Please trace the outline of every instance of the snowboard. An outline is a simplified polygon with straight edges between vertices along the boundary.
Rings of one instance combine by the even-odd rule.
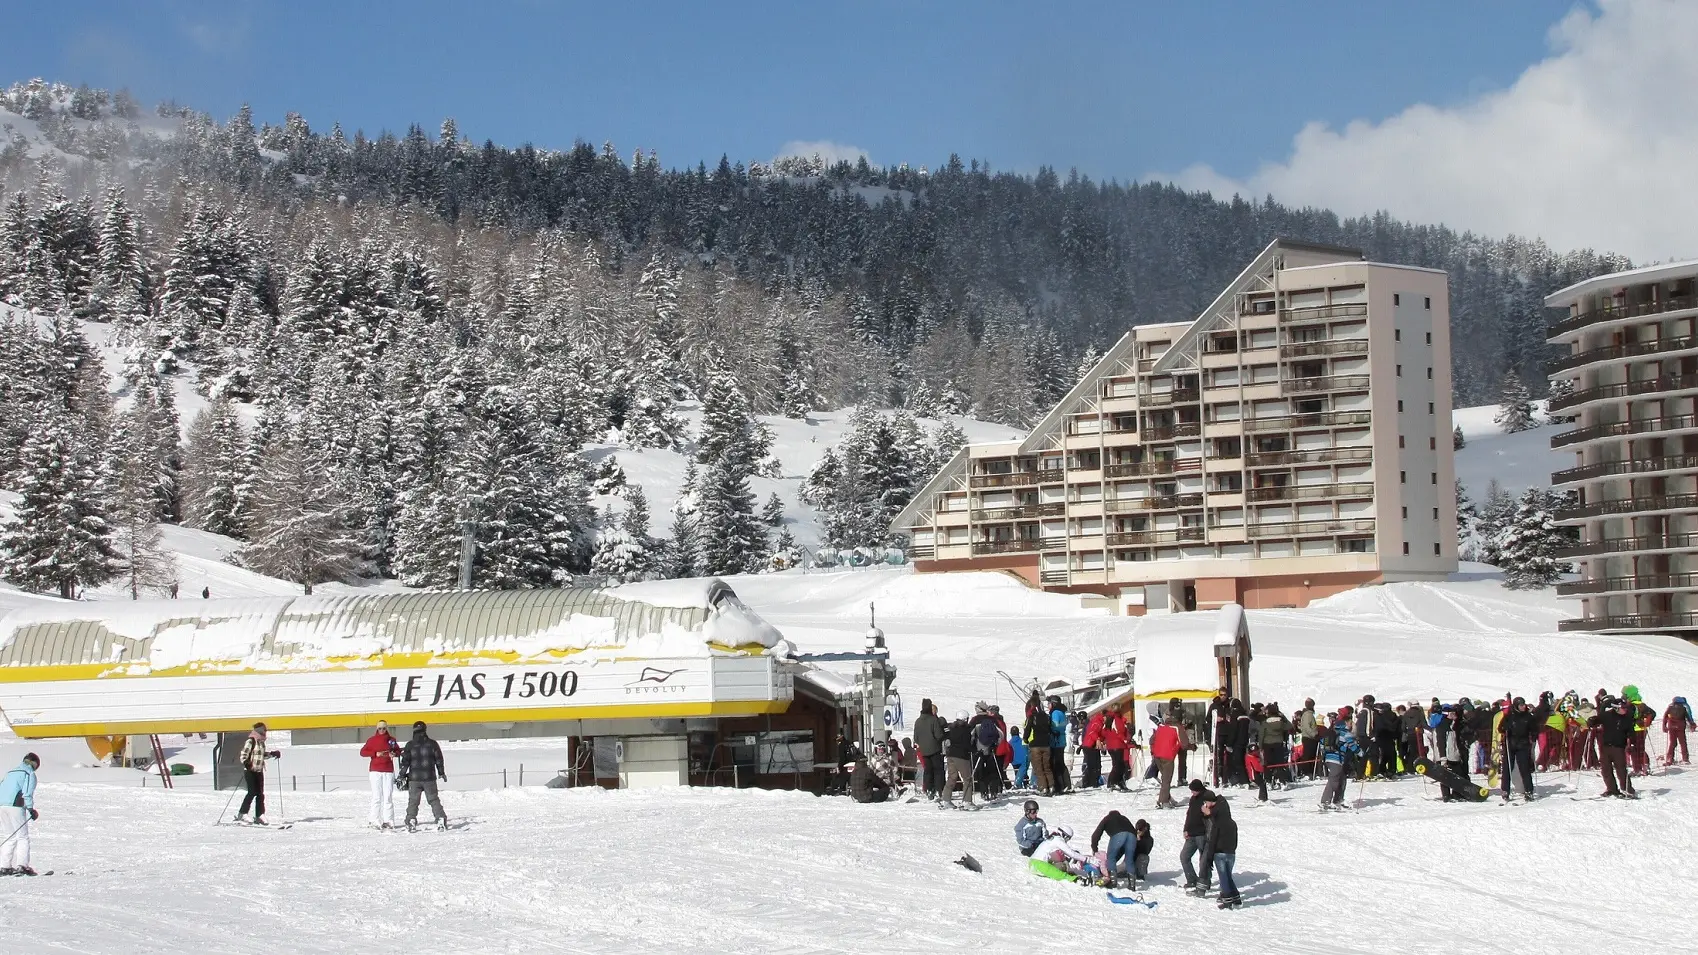
[[[1483,786],[1467,781],[1448,767],[1441,764],[1422,759],[1415,762],[1415,772],[1449,787],[1467,801],[1482,802],[1489,798],[1490,790]]]

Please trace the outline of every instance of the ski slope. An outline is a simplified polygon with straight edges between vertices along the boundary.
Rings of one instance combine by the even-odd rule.
[[[448,813],[471,824],[452,833],[384,834],[363,829],[367,798],[355,746],[283,747],[282,774],[294,783],[268,815],[300,822],[277,832],[211,826],[228,800],[195,775],[167,793],[132,770],[96,768],[79,740],[30,744],[0,736],[0,762],[12,766],[27,748],[44,756],[35,866],[62,873],[50,879],[0,881],[0,930],[34,950],[101,953],[274,951],[391,953],[436,952],[1017,951],[1096,938],[1146,949],[1328,953],[1412,951],[1425,931],[1481,951],[1682,950],[1698,941],[1680,878],[1695,848],[1698,776],[1678,766],[1638,782],[1649,797],[1636,803],[1571,800],[1601,790],[1595,775],[1540,774],[1541,801],[1525,806],[1442,804],[1424,779],[1349,789],[1357,814],[1319,815],[1314,786],[1299,786],[1256,808],[1242,789],[1228,792],[1241,832],[1238,870],[1247,908],[1226,914],[1177,890],[1180,813],[1155,811],[1153,787],[1130,796],[1078,795],[1043,801],[1043,818],[1087,835],[1109,807],[1153,822],[1152,909],[1109,905],[1101,892],[1032,878],[1011,844],[1017,804],[948,814],[923,803],[859,806],[845,799],[740,790],[606,792],[541,788],[565,754],[546,740],[447,743]],[[1253,699],[1338,706],[1368,692],[1394,700],[1639,685],[1654,704],[1698,691],[1698,648],[1670,638],[1610,638],[1553,632],[1566,609],[1550,592],[1506,592],[1492,569],[1472,564],[1452,580],[1352,590],[1305,609],[1251,612]],[[1190,624],[1187,617],[1127,619],[1082,609],[1074,598],[1035,593],[1002,574],[928,576],[890,569],[733,578],[740,595],[805,651],[859,648],[874,604],[911,721],[924,695],[952,710],[982,699],[1013,703],[1014,690],[997,677],[1077,676],[1088,658],[1134,646],[1141,629]],[[206,765],[207,744],[170,737],[171,761]],[[951,865],[964,852],[983,863],[982,875]]]

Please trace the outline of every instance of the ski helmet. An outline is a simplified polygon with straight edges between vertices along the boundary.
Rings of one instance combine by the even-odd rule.
[[[1029,799],[1024,802],[1023,807],[1023,812],[1035,812],[1039,810],[1039,805],[1036,800]]]
[[[1073,836],[1073,830],[1069,827],[1065,825],[1055,827],[1054,834],[1060,837],[1064,840],[1070,841]]]
[[[967,721],[970,719],[968,712],[964,709],[956,711],[955,718],[958,721]]]
[[[1626,700],[1637,703],[1642,701],[1639,689],[1634,685],[1625,685],[1622,690],[1622,695]]]

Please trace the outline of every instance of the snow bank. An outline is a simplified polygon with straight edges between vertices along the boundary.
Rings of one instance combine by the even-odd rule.
[[[918,574],[908,566],[824,573],[816,571],[732,578],[739,593],[758,606],[767,607],[777,605],[805,606],[812,612],[866,621],[869,603],[875,605],[878,619],[905,617],[1098,617],[1110,615],[1107,610],[1084,608],[1078,596],[1037,591],[1010,575],[994,572]]]

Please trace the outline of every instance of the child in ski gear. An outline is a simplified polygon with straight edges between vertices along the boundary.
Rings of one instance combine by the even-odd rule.
[[[29,824],[39,817],[33,801],[36,788],[36,773],[41,762],[35,753],[27,753],[18,767],[8,772],[0,782],[0,876],[9,875],[36,876],[36,872],[30,865],[30,847]]]
[[[438,781],[446,781],[445,767],[440,747],[436,741],[428,736],[426,724],[422,721],[413,723],[411,739],[403,750],[401,774],[406,779],[409,794],[405,823],[409,829],[416,828],[418,810],[421,796],[425,797],[432,811],[436,824],[440,827],[446,827],[447,820],[438,793]]]
[[[1020,726],[1012,726],[1009,733],[1010,759],[1015,772],[1014,789],[1026,789],[1030,786],[1029,763],[1029,756],[1027,746],[1021,735]]]
[[[1193,867],[1193,858],[1206,849],[1207,817],[1203,814],[1202,807],[1217,798],[1216,794],[1206,788],[1200,779],[1193,779],[1189,784],[1191,795],[1182,832],[1184,839],[1181,857],[1182,868],[1186,879],[1185,888],[1192,889],[1200,884],[1206,892],[1212,879],[1205,858],[1201,874]]]
[[[967,711],[961,710],[956,713],[955,720],[946,727],[944,735],[944,753],[946,772],[939,804],[943,807],[953,808],[952,789],[958,781],[962,789],[964,805],[974,808],[973,784],[969,759],[972,751],[972,732]]]
[[[1322,742],[1327,780],[1320,801],[1321,809],[1326,810],[1342,805],[1345,781],[1353,763],[1361,756],[1362,750],[1350,728],[1351,712],[1349,707],[1343,707],[1335,715],[1328,717],[1331,724]]]
[[[379,720],[374,733],[363,745],[359,755],[369,760],[368,769],[371,792],[369,822],[372,827],[392,828],[394,823],[394,809],[393,800],[395,771],[394,758],[401,754],[400,746],[390,733],[387,722]]]
[[[1017,820],[1014,827],[1017,845],[1022,855],[1030,857],[1046,837],[1047,828],[1044,822],[1039,816],[1039,804],[1034,800],[1025,800],[1022,817]]]
[[[1667,751],[1664,760],[1666,764],[1673,764],[1677,745],[1681,754],[1681,762],[1685,764],[1690,763],[1686,737],[1688,729],[1698,729],[1698,723],[1694,722],[1693,715],[1684,697],[1675,697],[1663,716],[1663,729],[1668,738]]]
[[[280,758],[280,751],[264,749],[268,730],[262,721],[254,725],[239,754],[239,762],[243,770],[247,790],[236,817],[236,822],[243,822],[251,806],[254,812],[252,823],[258,825],[266,825],[263,819],[265,808],[264,784],[265,760]]]
[[[1202,811],[1207,818],[1206,846],[1202,863],[1206,871],[1212,865],[1220,888],[1219,908],[1235,908],[1241,905],[1241,898],[1233,877],[1238,831],[1226,800],[1221,796],[1203,804]],[[1203,892],[1207,891],[1206,883]]]
[[[1045,840],[1036,847],[1031,858],[1041,859],[1076,876],[1080,876],[1093,880],[1099,875],[1097,860],[1070,844],[1074,832],[1064,824],[1050,831]]]
[[[1259,745],[1251,742],[1245,753],[1245,766],[1251,783],[1257,786],[1258,794],[1258,801],[1266,802],[1268,798],[1267,793],[1267,783]]]
[[[888,783],[872,770],[864,756],[853,762],[849,785],[849,793],[856,803],[885,803],[892,789]]]

